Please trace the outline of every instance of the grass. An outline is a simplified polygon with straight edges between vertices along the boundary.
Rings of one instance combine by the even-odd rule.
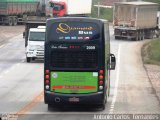
[[[100,8],[100,14],[99,18],[101,19],[105,19],[109,21],[110,23],[113,19],[113,9],[111,8]],[[92,8],[92,12],[91,17],[98,18],[98,8],[96,7],[95,6],[93,10]]]
[[[101,19],[105,19],[109,21],[110,23],[113,19],[113,9],[111,8],[100,8],[100,14],[99,18]],[[93,5],[97,5],[98,4],[98,0],[93,0],[92,4],[93,2],[92,8],[91,17],[96,18],[98,18],[98,8]]]
[[[142,47],[142,54],[143,60],[145,64],[151,64],[160,65],[160,39],[155,39],[157,40],[154,40],[150,42],[149,42]]]

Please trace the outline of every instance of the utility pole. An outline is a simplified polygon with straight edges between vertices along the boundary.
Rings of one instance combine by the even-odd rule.
[[[99,0],[98,1],[98,19],[100,16],[100,4]]]

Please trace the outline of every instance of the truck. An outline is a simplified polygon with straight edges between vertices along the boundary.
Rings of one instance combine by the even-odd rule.
[[[25,29],[23,33],[23,37],[25,40],[25,46],[26,60],[27,62],[31,62],[31,60],[35,60],[35,58],[43,58],[44,56],[44,42],[45,38],[44,33],[45,33],[46,19],[49,17],[44,17],[30,16],[32,17],[28,17],[27,21],[25,23]],[[42,33],[43,34],[42,38],[38,38],[41,37],[37,34],[34,34],[36,38],[36,41],[31,39],[32,36],[31,35],[31,31],[32,33],[32,34],[38,32],[38,33]],[[42,27],[39,26],[44,26]]]
[[[145,39],[150,39],[154,37],[157,29],[157,18],[158,4],[150,2],[136,1],[138,2],[118,2],[114,4],[113,13],[113,19],[114,33],[115,39],[122,39],[135,40],[137,41]]]
[[[45,33],[45,26],[39,26],[36,28],[31,28],[29,29],[28,42],[27,40],[28,44],[26,48],[26,61],[29,62],[32,60],[36,59],[37,58],[43,58],[44,56],[44,49]]]
[[[6,24],[11,26],[13,25],[17,25],[19,23],[24,23],[26,20],[28,16],[52,16],[52,11],[50,7],[50,5],[48,1],[49,0],[0,0],[0,23],[2,24]]]
[[[53,16],[57,17],[70,16],[85,16],[91,13],[92,0],[50,0],[50,4],[53,9]]]
[[[32,56],[28,56],[29,49],[27,48],[30,48],[29,41],[30,37],[29,39],[30,30],[33,28],[36,28],[36,30],[38,26],[44,26],[46,25],[46,21],[48,18],[55,17],[72,16],[86,16],[91,13],[92,0],[86,0],[88,1],[82,0],[75,0],[71,2],[70,0],[64,0],[56,1],[52,0],[48,1],[45,0],[45,3],[44,1],[39,4],[41,4],[38,14],[42,14],[38,16],[27,16],[25,23],[25,31],[23,33],[23,37],[25,38],[26,56],[26,61],[29,62],[34,59],[37,57],[35,56],[32,58]],[[61,10],[59,9],[61,5],[63,6],[64,4],[64,9]],[[45,16],[43,16],[44,13],[41,12],[43,12],[43,8],[45,10],[45,14]],[[41,57],[45,57],[43,55],[43,53]],[[45,5],[45,9],[44,8],[44,6],[42,5]],[[85,3],[86,5],[83,4]],[[56,14],[54,13],[57,12]],[[61,4],[63,3],[63,5]],[[83,10],[82,8],[83,6]],[[63,16],[62,14],[63,12]],[[76,6],[78,7],[75,7]]]

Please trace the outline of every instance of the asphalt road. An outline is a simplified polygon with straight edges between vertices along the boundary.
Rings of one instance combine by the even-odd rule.
[[[7,114],[11,113],[16,115],[23,114],[18,117],[19,120],[46,120],[50,119],[55,120],[86,120],[94,119],[96,114],[111,114],[115,113],[126,114],[160,114],[160,102],[156,97],[156,95],[150,83],[145,70],[143,67],[140,50],[143,43],[143,41],[138,42],[134,41],[114,40],[112,26],[111,29],[111,52],[115,54],[117,59],[117,63],[116,70],[111,72],[111,93],[107,103],[104,111],[98,109],[88,108],[87,106],[78,108],[66,107],[63,109],[55,109],[48,111],[48,107],[43,101],[43,61],[39,60],[31,63],[26,63],[25,56],[24,39],[22,38],[22,34],[12,38],[6,43],[0,45],[0,114]]]

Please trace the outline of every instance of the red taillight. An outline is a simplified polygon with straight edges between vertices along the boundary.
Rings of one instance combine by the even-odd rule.
[[[99,85],[103,85],[104,82],[101,80],[99,81]]]
[[[99,70],[99,90],[103,90],[104,78],[104,70],[100,69],[102,70]]]
[[[49,88],[50,80],[49,81],[50,76],[50,71],[47,69],[46,68],[44,75],[45,73],[45,81],[44,79],[45,89],[48,90],[49,90],[50,86]]]
[[[49,79],[49,75],[45,75],[45,78],[48,79]]]
[[[47,80],[46,79],[45,84],[49,84],[49,80]]]
[[[102,70],[99,71],[100,74],[104,74],[104,71]]]
[[[49,74],[49,70],[45,70],[45,74]]]
[[[102,80],[103,78],[102,74],[101,76],[100,74],[99,79]]]

